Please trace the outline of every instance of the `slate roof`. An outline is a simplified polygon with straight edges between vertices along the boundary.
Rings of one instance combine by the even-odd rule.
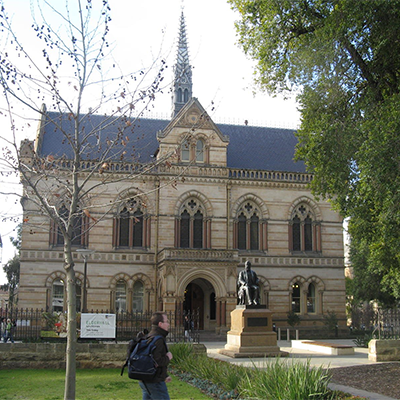
[[[293,157],[297,139],[294,134],[294,130],[288,129],[259,127],[225,124],[216,124],[222,133],[229,137],[230,141],[227,150],[227,166],[231,168],[295,172],[306,172],[304,162],[294,162]],[[170,121],[157,119],[140,119],[122,133],[122,138],[130,138],[126,146],[117,146],[111,155],[117,160],[122,150],[127,151],[123,159],[143,163],[154,160],[153,156],[158,148],[157,131],[164,129]],[[82,153],[84,159],[96,159],[106,149],[108,140],[113,140],[121,122],[105,124],[105,117],[91,114],[90,119],[86,121],[83,133],[87,133],[94,127],[101,127],[98,134],[90,136],[88,144]],[[43,156],[53,155],[56,159],[63,156],[67,158],[72,158],[71,149],[60,129],[56,128],[54,124],[46,123],[42,132],[41,142],[38,149],[38,153]],[[53,117],[61,125],[63,130],[67,132],[73,132],[73,120],[69,120],[67,115],[49,112],[50,121]]]

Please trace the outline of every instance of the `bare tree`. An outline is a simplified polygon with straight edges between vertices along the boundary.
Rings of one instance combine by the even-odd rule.
[[[104,201],[102,194],[110,184],[139,178],[173,155],[173,151],[151,163],[142,164],[135,154],[135,123],[160,91],[165,66],[163,60],[156,60],[148,70],[123,75],[116,64],[107,64],[110,49],[109,40],[110,8],[107,0],[95,3],[89,0],[66,1],[59,9],[53,1],[37,0],[32,7],[32,30],[36,40],[35,45],[23,43],[6,9],[6,0],[1,3],[0,17],[2,37],[7,41],[0,53],[0,80],[4,98],[1,113],[9,118],[10,129],[4,130],[0,133],[4,153],[1,159],[1,169],[4,174],[18,175],[23,183],[22,203],[24,210],[24,226],[30,229],[43,229],[43,215],[51,220],[63,241],[64,264],[67,277],[68,334],[67,339],[66,362],[65,399],[75,399],[76,347],[77,340],[76,325],[76,284],[72,246],[77,237],[82,236],[103,217],[98,213],[99,209],[105,215],[112,205]],[[33,129],[32,119],[58,135],[63,152],[44,156],[38,150],[38,144],[25,139],[20,146],[21,132]],[[77,220],[82,221],[83,214],[85,223],[78,236],[76,228]],[[116,163],[123,174],[117,174],[115,170]],[[95,117],[100,112],[104,114],[100,120]]]

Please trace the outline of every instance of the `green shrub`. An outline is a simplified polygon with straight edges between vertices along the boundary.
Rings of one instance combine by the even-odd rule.
[[[330,380],[330,375],[321,367],[310,367],[310,360],[305,363],[298,361],[287,362],[278,358],[273,362],[269,362],[265,361],[263,367],[256,367],[254,364],[254,369],[251,373],[246,375],[246,379],[242,380],[238,388],[240,396],[246,398],[256,398],[270,400],[327,399],[332,399],[332,393],[328,388],[328,384]]]
[[[292,327],[296,326],[296,325],[300,324],[301,318],[300,320],[300,316],[293,311],[291,310],[287,315],[287,323]]]
[[[368,332],[363,334],[365,335],[356,337],[357,338],[353,340],[353,343],[358,347],[368,348],[368,345],[370,341],[371,340],[375,337],[373,335],[371,332]]]

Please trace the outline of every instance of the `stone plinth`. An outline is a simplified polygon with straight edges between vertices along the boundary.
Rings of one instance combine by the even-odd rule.
[[[282,352],[277,345],[277,338],[276,333],[272,329],[272,312],[267,309],[265,305],[239,305],[231,313],[231,329],[227,334],[227,343],[224,349],[219,349],[218,352],[227,356],[237,358],[250,358],[270,356],[286,356],[287,352]]]

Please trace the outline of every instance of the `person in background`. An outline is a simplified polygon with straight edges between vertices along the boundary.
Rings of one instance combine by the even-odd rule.
[[[11,343],[14,343],[13,335],[13,331],[15,324],[15,323],[10,320],[12,319],[7,319],[6,327],[5,328],[4,343],[7,343],[8,339],[10,339]]]

